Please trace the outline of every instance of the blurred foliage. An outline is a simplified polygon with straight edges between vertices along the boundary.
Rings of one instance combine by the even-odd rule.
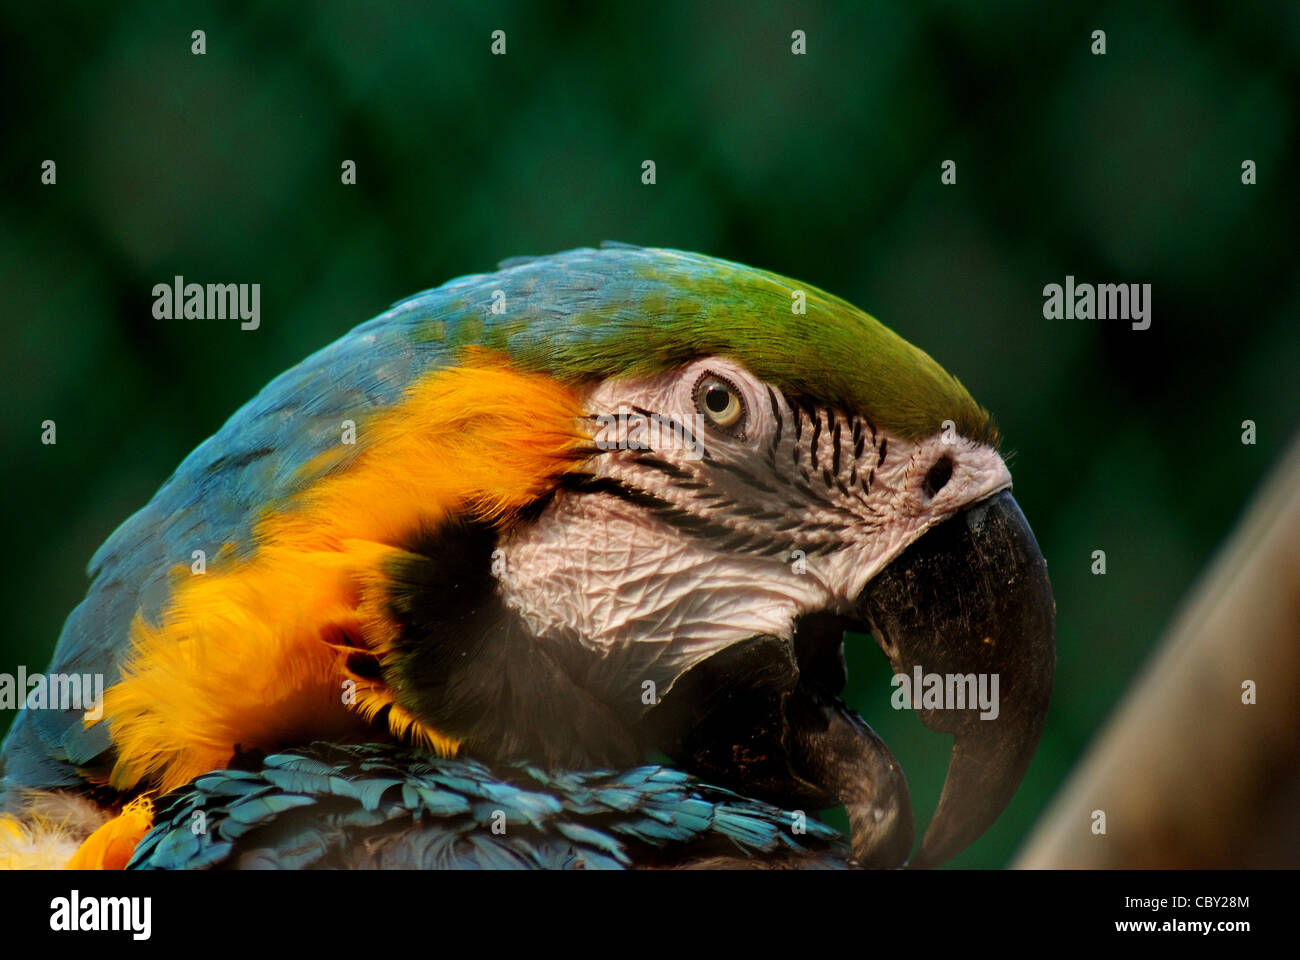
[[[84,563],[115,525],[144,503],[179,460],[274,375],[402,296],[515,255],[550,252],[609,239],[698,250],[794,275],[857,303],[933,354],[996,413],[1013,459],[1017,494],[1051,565],[1059,609],[1059,669],[1050,723],[1025,784],[1001,821],[957,864],[1003,865],[1143,662],[1176,607],[1300,421],[1298,228],[1300,6],[1127,3],[1060,9],[1022,2],[732,4],[318,3],[296,6],[195,2],[177,10],[143,0],[107,11],[97,3],[6,4],[0,61],[7,101],[0,214],[1,351],[11,372],[0,380],[8,550],[0,583],[12,620],[0,644],[0,671],[46,664],[63,618],[85,591]],[[909,774],[922,823],[938,798],[947,743],[888,706],[888,667],[865,639],[850,650],[851,699],[893,747]],[[243,334],[235,322],[154,320],[151,287],[179,274],[198,281],[262,283],[262,329]],[[1122,321],[1044,321],[1042,287],[1069,274],[1082,281],[1152,283],[1153,327],[1139,334]],[[489,56],[490,32],[507,31],[508,55]],[[38,182],[43,159],[58,161],[57,187]],[[39,443],[40,422],[58,421],[57,446]],[[808,55],[790,55],[792,29],[807,31]],[[1090,32],[1107,30],[1107,55],[1090,55]],[[1241,185],[1241,160],[1257,162],[1259,185]],[[342,160],[357,161],[358,185],[340,185]],[[1090,575],[1092,550],[1107,551],[1108,575]],[[1241,445],[1240,422],[1257,421],[1258,445]],[[958,184],[940,185],[942,160],[957,161]],[[207,55],[189,53],[194,28],[207,30]],[[642,160],[657,161],[658,184],[640,183]]]

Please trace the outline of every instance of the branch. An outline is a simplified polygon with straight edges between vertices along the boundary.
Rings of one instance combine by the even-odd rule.
[[[1150,664],[1031,835],[1014,866],[1025,868],[1294,867],[1300,863],[1300,441],[1298,437],[1230,540],[1192,594]],[[1243,682],[1255,681],[1257,704],[1243,704]],[[1093,834],[1094,811],[1105,811],[1106,835]]]

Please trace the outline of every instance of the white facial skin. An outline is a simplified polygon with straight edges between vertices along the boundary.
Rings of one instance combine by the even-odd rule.
[[[966,506],[1011,486],[1010,473],[997,451],[949,432],[912,443],[846,413],[800,410],[733,360],[708,357],[658,377],[603,382],[585,396],[585,408],[593,418],[624,412],[646,429],[631,435],[652,449],[604,449],[583,468],[596,479],[586,490],[561,489],[536,522],[516,529],[500,542],[506,560],[501,593],[536,635],[560,645],[579,644],[597,656],[584,684],[629,718],[646,710],[643,682],[652,680],[660,697],[685,670],[731,643],[763,633],[791,640],[797,616],[818,611],[846,614],[867,582],[930,527]],[[627,439],[629,421],[608,418],[589,424],[597,441]],[[736,423],[723,427],[738,413],[733,403],[719,413],[733,389],[744,409]],[[940,486],[944,470],[930,471],[945,456],[952,472]],[[648,425],[635,408],[663,419]]]

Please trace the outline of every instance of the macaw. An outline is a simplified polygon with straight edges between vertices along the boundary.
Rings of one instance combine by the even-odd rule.
[[[897,867],[938,865],[966,847],[997,817],[1020,783],[1044,725],[1054,668],[1054,604],[1044,559],[1014,498],[992,417],[932,358],[844,300],[779,275],[695,253],[614,244],[501,263],[498,272],[464,277],[400,302],[278,377],[186,458],[145,507],[121,524],[91,559],[89,593],[67,618],[48,672],[102,675],[107,689],[94,710],[22,710],[0,751],[0,863],[98,868],[249,865],[672,866],[736,862]],[[882,739],[843,700],[845,630],[871,633],[899,675],[999,679],[997,710],[927,698],[914,704],[926,726],[955,737],[941,802],[916,853],[906,776]],[[806,813],[840,805],[848,811],[849,843]]]

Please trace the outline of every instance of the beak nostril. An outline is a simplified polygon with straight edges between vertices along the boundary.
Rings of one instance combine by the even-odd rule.
[[[935,462],[927,474],[924,481],[924,491],[928,497],[933,498],[947,483],[952,476],[953,464],[951,457],[945,455]]]

